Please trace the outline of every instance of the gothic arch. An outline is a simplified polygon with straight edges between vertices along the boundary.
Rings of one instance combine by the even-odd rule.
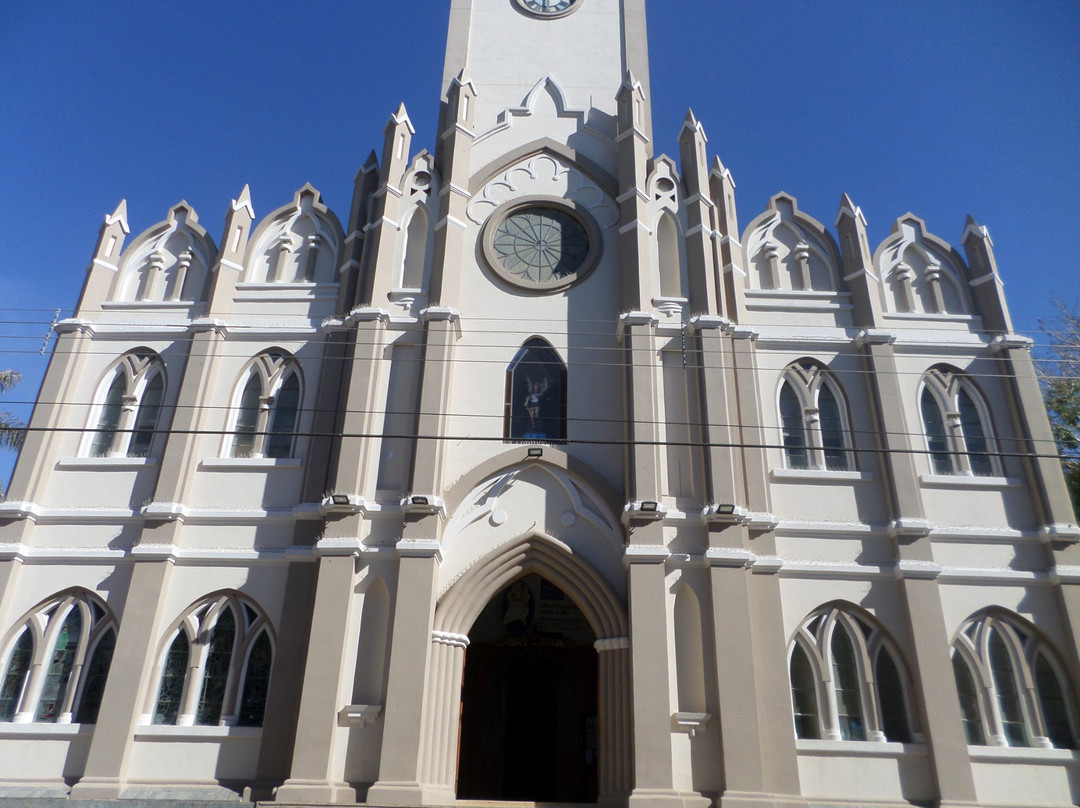
[[[434,627],[436,631],[464,635],[493,596],[512,582],[534,572],[557,585],[579,608],[600,641],[624,637],[628,635],[628,620],[624,606],[599,572],[575,555],[562,543],[548,535],[534,534],[503,546],[470,568],[454,582],[440,600],[436,609]]]
[[[180,202],[169,210],[166,220],[146,230],[124,251],[111,297],[115,301],[137,304],[144,303],[190,303],[204,300],[206,284],[212,262],[217,253],[217,247],[201,225],[194,209],[185,202]]]
[[[927,232],[924,221],[910,213],[897,220],[889,237],[877,247],[873,257],[888,309],[892,313],[927,315],[963,316],[972,314],[971,302],[967,290],[967,267],[959,253],[945,241]]]
[[[629,622],[625,606],[598,570],[553,537],[533,531],[495,549],[465,571],[440,598],[435,611],[429,669],[426,683],[423,736],[432,740],[423,749],[420,780],[451,791],[454,787],[460,729],[461,701],[465,651],[469,644],[468,632],[487,604],[509,584],[535,573],[560,588],[580,610],[597,638],[595,645],[599,662],[598,693],[600,736],[599,785],[601,803],[605,795],[629,792],[632,761],[630,689]]]
[[[308,183],[295,193],[293,202],[277,209],[264,218],[251,234],[246,251],[244,281],[250,283],[333,283],[337,281],[338,260],[344,240],[344,232],[341,223],[323,202],[320,192]]]
[[[840,254],[834,239],[824,225],[800,210],[796,198],[782,192],[772,198],[766,211],[754,219],[744,231],[745,256],[749,285],[756,290],[781,290],[791,292],[842,292]]]

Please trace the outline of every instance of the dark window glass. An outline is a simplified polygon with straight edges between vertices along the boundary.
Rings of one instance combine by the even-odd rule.
[[[231,664],[236,627],[236,618],[231,608],[226,608],[221,614],[211,633],[207,658],[203,678],[202,689],[198,705],[195,723],[199,725],[217,725],[220,721]]]
[[[1035,671],[1035,681],[1046,734],[1055,748],[1074,748],[1072,734],[1066,714],[1067,708],[1061,683],[1056,673],[1044,654],[1039,653],[1036,660]]]
[[[824,453],[826,468],[830,470],[848,470],[848,454],[846,450],[842,418],[839,405],[835,396],[828,385],[823,385],[820,390],[818,398],[821,436]]]
[[[34,719],[43,722],[55,722],[63,710],[65,698],[69,687],[82,627],[82,616],[81,611],[76,604],[69,612],[62,625],[54,647],[54,651],[45,675],[44,683]]]
[[[104,457],[109,455],[113,448],[123,406],[123,399],[126,392],[126,380],[122,371],[117,373],[107,392],[90,452],[92,457]]]
[[[791,655],[790,672],[796,737],[802,739],[820,739],[821,735],[817,695],[814,672],[805,651],[800,645],[796,644]]]
[[[994,468],[991,456],[989,452],[989,443],[977,408],[972,398],[962,387],[958,395],[961,426],[972,471],[976,476],[994,476]]]
[[[506,438],[512,440],[530,440],[546,442],[560,442],[566,440],[566,369],[555,350],[544,340],[535,338],[527,341],[516,355],[508,370],[506,412]]]
[[[248,660],[238,721],[238,726],[261,726],[263,722],[266,706],[272,659],[272,649],[269,637],[264,631],[258,637],[252,647]]]
[[[842,740],[866,740],[866,733],[860,689],[860,679],[853,642],[846,629],[838,624],[834,627],[831,645],[833,677],[836,694],[838,726]]]
[[[266,456],[272,458],[284,458],[291,457],[300,402],[300,382],[296,374],[290,374],[277,394]]]
[[[25,683],[29,673],[33,654],[33,639],[32,632],[28,629],[24,629],[14,646],[10,655],[4,677],[0,686],[0,721],[11,722],[17,711]]]
[[[98,642],[89,665],[84,675],[84,687],[76,720],[78,723],[95,724],[97,719],[116,643],[116,633],[110,629]]]
[[[166,656],[153,720],[153,724],[175,725],[180,711],[189,658],[189,643],[185,632],[181,629],[172,643]]]
[[[876,671],[878,694],[882,720],[882,730],[888,741],[907,743],[911,742],[910,730],[905,706],[901,676],[893,658],[886,648],[882,647],[878,653]]]
[[[809,465],[803,408],[795,392],[789,383],[785,382],[781,388],[780,397],[780,410],[785,461],[788,468],[797,469],[807,469]]]
[[[945,428],[943,413],[937,401],[929,389],[924,388],[921,400],[921,411],[930,451],[933,469],[936,474],[953,474],[955,470],[948,449],[948,441]]]
[[[979,705],[979,694],[970,669],[968,665],[961,657],[959,653],[955,653],[952,658],[952,663],[960,704],[966,738],[969,745],[985,745],[985,738]]]
[[[1029,740],[1024,720],[1017,681],[1012,660],[1007,648],[999,633],[995,629],[992,633],[990,643],[990,663],[999,706],[1004,733],[1009,746],[1030,746]]]
[[[164,389],[164,377],[158,372],[146,386],[140,403],[128,452],[129,457],[145,457],[149,455],[152,444],[160,410]]]
[[[246,385],[242,395],[234,433],[232,455],[239,458],[250,457],[253,451],[262,392],[261,383],[258,375],[253,373]]]

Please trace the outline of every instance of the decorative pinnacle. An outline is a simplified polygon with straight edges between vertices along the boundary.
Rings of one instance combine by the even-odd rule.
[[[238,198],[232,201],[232,211],[237,212],[246,208],[252,219],[254,219],[254,214],[249,185],[245,184]]]
[[[110,215],[106,215],[104,223],[108,226],[118,224],[125,235],[130,233],[127,217],[127,203],[125,198],[121,200],[114,212]]]

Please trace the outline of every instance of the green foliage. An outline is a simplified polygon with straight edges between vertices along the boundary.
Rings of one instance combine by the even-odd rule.
[[[17,449],[21,447],[25,433],[25,424],[8,411],[0,410],[0,447]],[[0,393],[6,392],[18,384],[21,380],[20,374],[11,370],[0,371]],[[4,499],[5,492],[2,482],[0,482],[0,500]]]
[[[1080,315],[1057,302],[1058,316],[1048,325],[1043,323],[1043,329],[1050,335],[1049,356],[1039,363],[1040,379],[1048,412],[1062,458],[1063,466],[1075,508],[1080,512]]]

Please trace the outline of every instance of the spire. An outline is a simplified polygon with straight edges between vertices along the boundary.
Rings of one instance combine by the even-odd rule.
[[[688,194],[693,195],[706,192],[708,183],[708,174],[707,139],[703,126],[696,118],[692,110],[688,110],[683,126],[679,133],[681,169]]]
[[[245,184],[239,196],[232,201],[226,215],[219,256],[211,277],[208,311],[211,315],[226,315],[232,311],[236,286],[243,274],[248,242],[255,216],[249,185]]]
[[[232,211],[235,212],[240,210],[246,208],[250,217],[254,220],[254,212],[251,199],[250,188],[248,184],[245,184],[238,198],[232,201]]]
[[[873,329],[879,322],[883,312],[880,288],[873,270],[873,260],[867,236],[867,222],[860,208],[856,205],[848,194],[843,193],[836,220],[840,243],[843,277],[852,295],[856,325]]]
[[[966,216],[965,228],[961,238],[969,267],[970,282],[977,307],[987,329],[1004,333],[1012,333],[1011,317],[1003,291],[1004,286],[999,273],[994,252],[994,245],[987,228],[980,226],[972,216]]]
[[[393,187],[397,187],[409,163],[411,141],[415,131],[407,112],[405,104],[401,103],[397,111],[391,115],[384,130],[385,136],[382,164],[384,182]]]
[[[468,77],[466,72],[463,68],[451,82],[447,92],[447,118],[443,127],[444,133],[451,127],[455,127],[463,132],[471,135],[475,129],[475,119],[477,91],[474,84]]]

